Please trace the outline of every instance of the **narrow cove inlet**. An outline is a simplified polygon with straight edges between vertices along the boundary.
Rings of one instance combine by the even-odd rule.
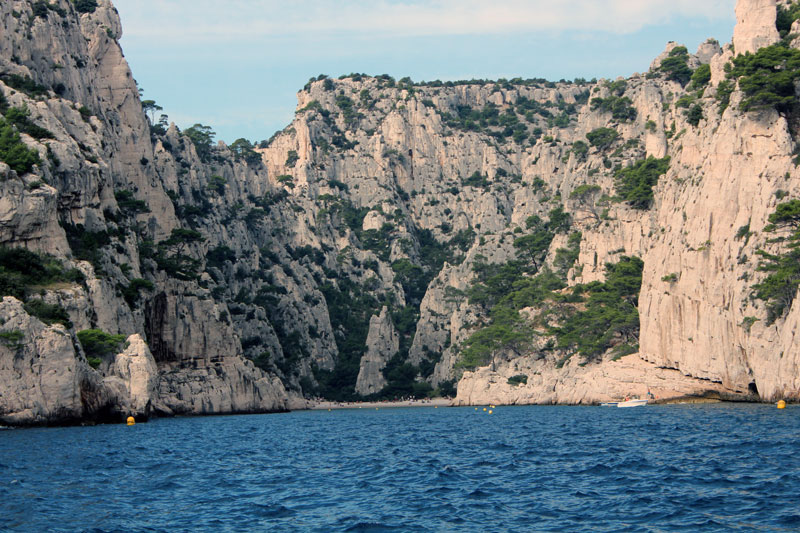
[[[598,0],[460,2],[456,0],[253,2],[130,0],[0,0],[0,531],[174,532],[179,531],[417,532],[642,531],[800,531],[800,461],[795,460],[800,420],[800,0],[716,0],[712,2],[629,2]]]

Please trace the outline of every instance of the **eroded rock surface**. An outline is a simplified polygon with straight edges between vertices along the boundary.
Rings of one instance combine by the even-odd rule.
[[[739,0],[733,44],[705,43],[685,59],[689,69],[710,64],[711,81],[703,92],[670,78],[660,65],[681,45],[672,42],[647,73],[619,79],[551,83],[543,80],[414,84],[407,80],[356,75],[310,81],[300,93],[293,123],[269,141],[214,144],[147,115],[118,41],[123,29],[111,1],[102,0],[92,13],[78,13],[70,0],[52,0],[37,16],[28,0],[1,2],[0,88],[10,107],[28,107],[30,121],[49,133],[21,134],[22,143],[39,153],[41,163],[22,175],[0,162],[0,245],[37,251],[82,274],[66,282],[27,287],[26,296],[63,309],[72,327],[47,326],[8,297],[2,302],[3,332],[18,331],[32,343],[0,345],[0,412],[7,423],[48,423],[157,413],[198,414],[275,411],[307,405],[303,397],[333,392],[324,388],[345,378],[344,396],[379,394],[386,383],[382,371],[394,354],[417,369],[416,381],[444,387],[458,381],[458,403],[586,403],[639,392],[643,383],[666,395],[714,394],[766,400],[800,395],[800,352],[794,335],[800,315],[797,304],[769,327],[763,305],[749,297],[759,278],[757,249],[778,250],[764,229],[780,198],[800,196],[793,125],[775,110],[741,111],[742,93],[734,89],[724,113],[716,95],[732,57],[778,42],[776,0]],[[560,273],[568,286],[605,280],[605,265],[627,254],[645,261],[639,308],[639,353],[619,360],[582,361],[548,345],[544,330],[526,353],[498,350],[495,368],[463,373],[459,365],[463,343],[492,316],[470,293],[477,271],[518,259],[515,241],[559,207],[569,215],[569,228],[556,234],[539,265],[555,270],[572,234],[581,233],[575,261]],[[671,157],[668,172],[659,178],[650,210],[610,201],[616,195],[616,171],[649,157]],[[85,328],[128,337],[127,349],[93,369],[86,362],[74,335]],[[606,127],[618,135],[607,146],[591,142],[590,135]],[[598,187],[590,201],[572,194],[584,184]],[[528,384],[511,386],[506,380],[526,373]],[[603,107],[603,101],[623,106],[623,116]],[[540,311],[528,308],[525,314],[534,322]]]

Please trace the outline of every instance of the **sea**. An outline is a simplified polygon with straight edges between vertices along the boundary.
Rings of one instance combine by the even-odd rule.
[[[159,419],[137,425],[0,430],[0,531],[176,532],[181,531],[377,532],[694,531],[800,531],[800,405],[778,410],[774,405],[708,404],[704,405],[653,405],[631,409],[553,406],[436,408],[432,407],[328,410],[264,415]]]

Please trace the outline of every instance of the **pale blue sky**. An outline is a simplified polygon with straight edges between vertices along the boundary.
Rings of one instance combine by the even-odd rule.
[[[256,141],[267,138],[290,123],[294,112],[297,92],[313,76],[324,73],[333,77],[354,72],[410,77],[416,81],[512,77],[560,79],[615,77],[645,71],[670,39],[686,44],[692,52],[710,36],[729,43],[735,22],[733,0],[227,0],[114,0],[123,22],[122,46],[135,76],[148,99],[154,99],[182,129],[198,122],[211,126],[227,143],[241,137]]]

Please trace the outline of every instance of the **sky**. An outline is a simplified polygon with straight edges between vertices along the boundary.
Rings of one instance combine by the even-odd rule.
[[[473,79],[524,78],[570,79],[613,78],[644,72],[669,41],[678,41],[693,51],[708,38],[730,43],[735,23],[734,8],[736,0],[226,0],[113,0],[123,20],[122,48],[146,99],[153,99],[181,129],[197,123],[211,126],[219,139],[229,143],[241,137],[257,142],[290,124],[296,105],[296,94],[313,75],[325,74],[335,77],[348,73],[389,74],[398,79],[409,75],[414,81]]]

